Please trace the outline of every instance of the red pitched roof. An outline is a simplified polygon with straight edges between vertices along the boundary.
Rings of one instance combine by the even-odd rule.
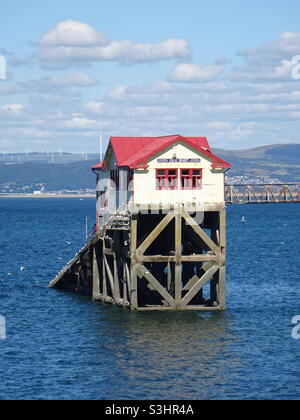
[[[92,170],[100,170],[105,168],[105,161],[102,161],[92,167]]]
[[[211,149],[209,145],[206,137],[183,137],[179,135],[171,135],[173,136],[157,137],[111,137],[110,142],[116,157],[116,162],[119,167],[123,166],[133,168],[147,166],[147,162],[149,158],[170,146],[174,143],[181,141],[187,144],[191,147],[199,151],[206,156],[212,161],[212,167],[215,169],[229,169],[231,165],[218,157],[211,153]],[[103,169],[103,162],[100,162],[102,166],[94,169]]]
[[[134,168],[146,163],[149,158],[163,150],[178,141],[182,141],[199,151],[211,159],[215,168],[230,168],[231,165],[211,153],[211,149],[208,143],[207,138],[203,137],[183,137],[179,135],[172,135],[174,136],[156,137],[111,137],[110,141],[116,157],[117,166],[126,166]]]

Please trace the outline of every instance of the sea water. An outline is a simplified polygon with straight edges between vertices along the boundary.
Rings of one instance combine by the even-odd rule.
[[[228,208],[228,260],[227,288],[228,310],[223,313],[180,312],[176,313],[134,313],[105,304],[95,304],[88,298],[47,288],[48,283],[85,243],[85,222],[87,216],[92,229],[94,221],[95,208],[94,199],[65,198],[38,199],[8,199],[0,198],[0,316],[5,322],[5,339],[0,339],[0,399],[196,399],[300,399],[300,343],[293,331],[292,319],[300,313],[300,216],[300,204],[233,205]]]

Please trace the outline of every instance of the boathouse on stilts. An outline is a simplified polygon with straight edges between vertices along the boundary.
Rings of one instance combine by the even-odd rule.
[[[90,295],[94,301],[109,303],[140,311],[159,310],[204,310],[209,311],[226,310],[226,209],[224,199],[224,175],[231,165],[213,154],[206,138],[202,137],[184,137],[180,135],[162,137],[111,137],[104,160],[92,168],[97,178],[96,223],[94,236],[49,286]]]

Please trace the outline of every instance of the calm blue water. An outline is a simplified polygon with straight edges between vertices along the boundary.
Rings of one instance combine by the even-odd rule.
[[[291,338],[291,318],[300,313],[299,260],[300,230],[299,204],[233,206],[228,209],[228,311],[222,314],[182,313],[132,313],[110,306],[94,304],[88,299],[46,288],[47,284],[83,244],[85,237],[85,216],[89,218],[92,227],[94,219],[94,199],[88,199],[0,199],[0,206],[0,313],[7,319],[7,339],[0,341],[0,399],[265,399],[300,399],[300,342]],[[246,217],[247,223],[241,223],[242,215]]]

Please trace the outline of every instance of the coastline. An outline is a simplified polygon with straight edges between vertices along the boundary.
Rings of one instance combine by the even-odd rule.
[[[0,199],[3,198],[53,198],[95,198],[96,194],[6,194],[4,195],[0,194]]]

